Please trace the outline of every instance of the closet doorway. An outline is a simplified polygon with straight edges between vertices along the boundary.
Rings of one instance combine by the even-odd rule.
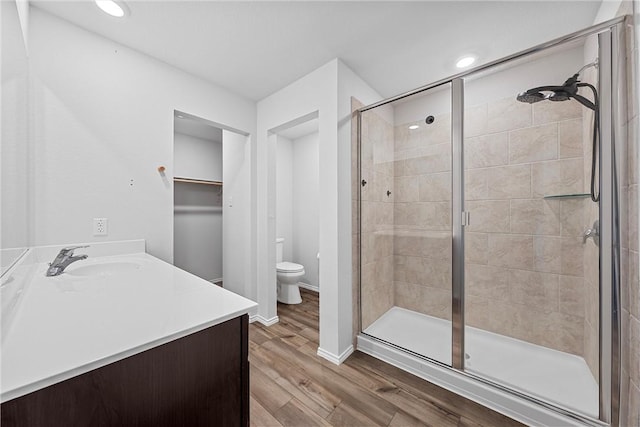
[[[246,296],[250,261],[248,247],[250,236],[250,148],[248,142],[248,135],[220,124],[184,112],[174,111],[174,158],[173,171],[174,205],[174,265],[212,283]]]

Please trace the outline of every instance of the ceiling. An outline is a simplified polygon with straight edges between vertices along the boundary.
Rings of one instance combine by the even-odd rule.
[[[485,63],[592,25],[601,1],[580,0],[576,1],[323,1],[127,1],[131,15],[121,20],[104,14],[90,1],[31,1],[35,6],[89,30],[154,57],[252,100],[262,99],[337,57],[345,63],[384,97],[390,97],[459,72],[454,65],[459,56],[470,53],[478,56],[480,63]]]

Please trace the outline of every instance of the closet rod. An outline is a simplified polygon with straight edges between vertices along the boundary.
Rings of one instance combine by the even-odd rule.
[[[204,180],[188,178],[179,177],[175,177],[173,178],[174,182],[193,183],[198,184],[213,185],[220,186],[224,185],[222,181],[218,181]]]

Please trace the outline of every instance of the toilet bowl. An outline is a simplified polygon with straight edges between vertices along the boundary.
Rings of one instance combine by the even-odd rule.
[[[284,240],[283,238],[276,239],[277,261],[276,267],[277,277],[277,300],[282,303],[289,304],[298,304],[302,302],[298,285],[298,283],[305,273],[303,266],[295,263],[282,261],[282,257]]]

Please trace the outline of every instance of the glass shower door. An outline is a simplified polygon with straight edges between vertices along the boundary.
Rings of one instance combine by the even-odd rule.
[[[598,206],[589,196],[593,112],[573,99],[557,102],[546,100],[529,104],[517,99],[518,94],[530,88],[547,85],[560,85],[584,66],[589,50],[583,39],[561,49],[465,78],[464,141],[464,206],[470,221],[464,229],[465,267],[465,365],[466,371],[548,403],[598,418],[598,310],[599,256],[596,241],[583,236],[598,217]],[[597,70],[591,65],[580,74],[580,80],[596,83]],[[578,92],[593,100],[590,90]]]
[[[418,94],[364,111],[361,115],[360,171],[361,313],[362,331],[366,334],[394,345],[451,366],[452,233],[451,220],[451,152],[451,84],[446,84]]]

